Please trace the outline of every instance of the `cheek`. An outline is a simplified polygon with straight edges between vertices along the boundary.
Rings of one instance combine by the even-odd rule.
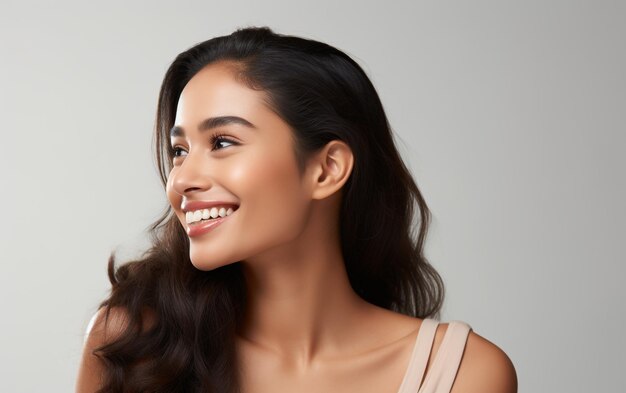
[[[285,241],[297,234],[302,226],[307,202],[300,182],[294,158],[281,151],[273,154],[260,154],[256,157],[246,160],[246,165],[233,174],[236,178],[233,184],[241,185],[239,196],[242,204],[245,208],[245,228],[241,229],[249,236],[253,236],[258,239],[265,239],[264,243],[271,240],[266,237],[270,237],[277,241]]]

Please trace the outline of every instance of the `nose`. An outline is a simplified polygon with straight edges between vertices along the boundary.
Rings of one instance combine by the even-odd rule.
[[[181,164],[175,165],[170,175],[170,180],[172,188],[180,195],[186,195],[192,192],[205,190],[211,187],[212,184],[211,175],[209,171],[210,166],[207,158],[202,156],[201,152],[194,154],[190,152],[182,160]]]

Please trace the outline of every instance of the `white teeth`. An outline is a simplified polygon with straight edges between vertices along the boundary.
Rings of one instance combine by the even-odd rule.
[[[198,210],[191,212],[186,212],[185,217],[186,221],[188,224],[199,221],[202,219],[204,220],[212,218],[223,217],[227,216],[233,213],[234,211],[230,206],[227,210],[225,207],[214,207],[210,209],[204,209]]]

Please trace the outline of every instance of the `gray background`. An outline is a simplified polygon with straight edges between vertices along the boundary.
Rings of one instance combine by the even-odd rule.
[[[463,320],[509,354],[517,369],[521,392],[625,391],[623,372],[626,361],[624,288],[625,182],[625,2],[573,1],[375,2],[354,1],[287,1],[245,2],[111,2],[95,5],[84,2],[2,2],[0,8],[2,152],[0,156],[3,216],[1,231],[0,307],[2,311],[0,342],[0,392],[69,392],[74,386],[84,331],[99,301],[107,294],[106,261],[109,251],[117,248],[121,260],[138,254],[147,244],[144,228],[156,218],[166,202],[152,159],[151,141],[158,89],[166,68],[178,53],[201,41],[249,25],[267,25],[279,32],[322,40],[343,49],[365,68],[380,93],[403,155],[409,164],[434,216],[427,243],[426,254],[447,283],[447,298],[442,320]]]

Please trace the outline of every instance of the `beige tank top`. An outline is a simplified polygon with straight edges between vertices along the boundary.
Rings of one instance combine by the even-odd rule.
[[[437,328],[440,322],[430,318],[425,318],[420,326],[414,348],[405,374],[399,389],[398,393],[449,393],[455,379],[469,333],[472,329],[470,325],[462,321],[450,321],[445,334],[426,376],[423,375],[427,365]]]

